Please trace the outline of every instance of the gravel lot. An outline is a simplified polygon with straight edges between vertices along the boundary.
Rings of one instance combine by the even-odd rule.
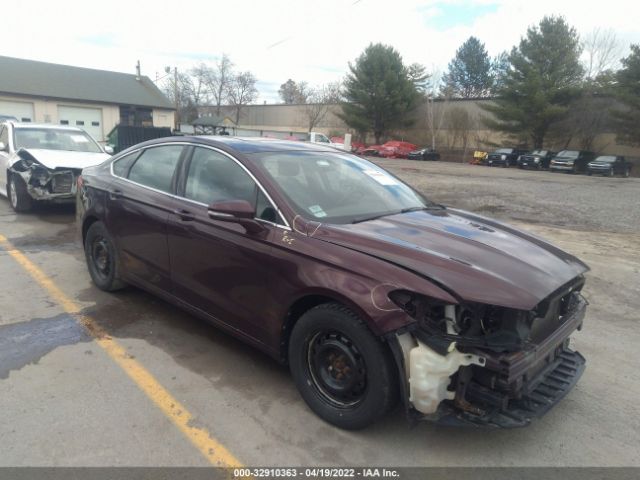
[[[380,164],[427,195],[432,200],[451,206],[506,220],[513,220],[580,230],[626,233],[640,233],[640,178],[604,177],[520,170],[516,168],[493,168],[443,162],[421,162],[392,159],[370,159]]]

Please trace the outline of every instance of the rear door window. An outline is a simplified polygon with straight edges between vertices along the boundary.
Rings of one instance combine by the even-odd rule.
[[[167,146],[152,147],[143,151],[132,166],[129,171],[128,179],[139,184],[167,193],[173,193],[173,180],[174,174],[184,147],[181,145],[171,145]]]

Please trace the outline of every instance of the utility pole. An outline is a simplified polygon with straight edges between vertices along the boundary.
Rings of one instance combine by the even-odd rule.
[[[174,95],[176,112],[174,118],[174,130],[179,130],[180,126],[179,100],[178,77],[178,71],[177,67],[174,67]]]

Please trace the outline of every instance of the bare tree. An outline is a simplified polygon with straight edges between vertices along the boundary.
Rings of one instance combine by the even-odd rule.
[[[259,93],[255,85],[257,81],[256,77],[251,72],[247,71],[234,75],[230,86],[228,90],[228,96],[229,102],[235,109],[235,124],[239,123],[241,111],[242,107],[256,100]]]
[[[338,103],[341,98],[341,86],[340,82],[335,82],[326,84],[313,89],[309,89],[306,97],[305,112],[308,122],[309,133],[323,120],[332,104]]]
[[[614,70],[618,65],[622,53],[621,46],[614,31],[610,29],[595,28],[592,32],[585,36],[582,45],[585,56],[585,60],[584,64],[585,70],[585,78],[589,81],[593,81],[600,75],[609,70]]]
[[[425,91],[426,109],[426,123],[431,139],[431,148],[436,149],[436,140],[442,128],[446,112],[448,108],[450,98],[450,94],[446,91],[440,94],[439,93],[442,75],[440,71],[434,70]]]
[[[179,124],[182,121],[190,121],[197,117],[197,107],[200,105],[194,97],[194,83],[193,79],[189,74],[177,71],[177,75],[173,73],[168,74],[161,84],[161,89],[173,105],[177,105],[176,120]]]
[[[223,54],[215,65],[209,72],[206,78],[206,85],[216,106],[216,115],[220,115],[221,104],[227,100],[229,90],[233,77],[233,63],[227,54]]]

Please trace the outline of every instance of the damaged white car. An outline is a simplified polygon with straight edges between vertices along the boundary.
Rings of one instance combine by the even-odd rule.
[[[26,123],[7,122],[0,125],[0,193],[8,198],[13,209],[17,212],[25,212],[30,210],[36,201],[64,202],[74,202],[76,193],[76,181],[83,168],[100,164],[110,156],[94,139],[83,130],[79,128],[45,124],[41,125]]]

